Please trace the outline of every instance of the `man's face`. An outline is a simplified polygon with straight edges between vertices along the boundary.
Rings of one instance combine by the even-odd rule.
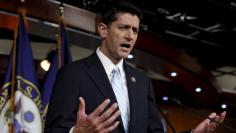
[[[139,29],[139,25],[140,21],[138,17],[129,13],[119,13],[118,15],[117,13],[118,18],[116,21],[112,22],[109,26],[105,25],[104,24],[104,29],[102,35],[100,32],[100,34],[103,39],[102,45],[100,50],[114,62],[112,63],[116,63],[118,62],[123,58],[127,58],[134,46],[137,39]]]

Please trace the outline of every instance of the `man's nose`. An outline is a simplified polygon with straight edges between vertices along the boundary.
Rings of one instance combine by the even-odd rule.
[[[130,41],[133,40],[134,36],[134,34],[133,30],[129,29],[131,30],[127,30],[126,35],[126,40],[127,38],[129,42]]]

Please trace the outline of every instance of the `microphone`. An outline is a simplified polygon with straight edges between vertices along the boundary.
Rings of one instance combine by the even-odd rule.
[[[173,133],[176,133],[176,130],[175,129],[168,119],[165,115],[161,108],[158,106],[157,105],[157,109],[158,109],[160,113],[163,117],[171,129]]]
[[[198,111],[194,110],[196,109],[190,108],[190,107],[185,105],[179,100],[175,98],[169,98],[170,101],[174,103],[187,110],[190,112],[192,112],[199,115],[204,117],[210,120],[211,121],[216,123],[224,127],[225,128],[234,132],[236,132],[236,129],[233,128],[223,123],[221,123],[211,118],[208,117],[208,115],[207,117],[205,113]]]

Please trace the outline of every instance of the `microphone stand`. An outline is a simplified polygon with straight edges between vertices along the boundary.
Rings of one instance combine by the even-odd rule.
[[[172,125],[168,119],[165,115],[161,108],[158,106],[157,107],[160,113],[163,117],[171,129],[173,133],[176,133],[176,131],[174,127]]]
[[[171,97],[171,101],[183,108],[189,111],[199,115],[205,117],[211,121],[212,122],[214,122],[218,124],[223,126],[225,128],[230,130],[234,132],[236,132],[236,129],[233,128],[223,123],[221,123],[213,119],[208,117],[209,116],[205,116],[207,115],[202,112],[198,111],[197,111],[181,103],[178,99],[172,98]]]

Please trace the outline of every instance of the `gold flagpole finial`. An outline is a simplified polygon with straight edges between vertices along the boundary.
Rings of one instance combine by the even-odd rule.
[[[59,10],[60,16],[63,16],[64,10],[63,2],[61,2],[60,5]]]

